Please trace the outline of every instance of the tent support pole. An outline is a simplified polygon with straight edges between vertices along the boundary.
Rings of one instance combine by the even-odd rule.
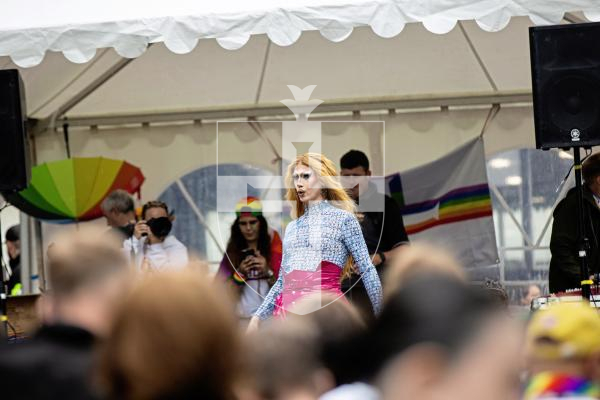
[[[476,48],[474,44],[470,38],[463,25],[462,21],[459,21],[458,24],[461,31],[470,49],[487,79],[494,92],[498,92],[498,88],[490,73],[485,65]]]
[[[135,59],[123,58],[109,68],[93,81],[72,97],[57,109],[48,117],[41,120],[37,121],[33,127],[33,133],[35,134],[43,132],[47,130],[54,130],[56,126],[56,121],[62,117],[68,112],[93,93],[113,77]]]
[[[434,109],[438,110],[442,107],[488,107],[495,104],[507,105],[509,104],[530,106],[532,102],[532,95],[530,90],[512,90],[510,91],[440,94],[410,95],[383,97],[344,99],[331,99],[320,105],[314,114],[321,116],[334,113],[351,113],[356,110],[365,111],[379,110],[387,114],[391,109],[408,111]],[[245,120],[256,118],[266,119],[270,117],[285,118],[294,118],[289,109],[281,103],[265,103],[260,105],[254,104],[246,104],[223,107],[210,107],[201,109],[163,112],[152,112],[117,114],[68,116],[69,128],[79,127],[108,126],[131,124],[180,122],[201,120],[206,122],[232,119]],[[33,127],[32,134],[41,133],[47,129],[37,128],[43,121],[30,120]],[[67,119],[63,118],[55,121],[55,125],[65,123]]]
[[[564,14],[564,20],[570,23],[584,23],[589,22],[589,21],[578,16],[570,12],[568,12]]]
[[[267,40],[267,43],[265,53],[263,60],[263,64],[261,70],[261,74],[259,80],[259,82],[257,88],[257,92],[255,98],[255,104],[259,103],[264,81],[267,66],[270,53],[271,45],[271,40]]]

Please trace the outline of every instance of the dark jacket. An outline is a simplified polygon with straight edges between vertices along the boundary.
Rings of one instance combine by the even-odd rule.
[[[553,214],[554,218],[550,246],[552,255],[549,273],[549,289],[551,293],[555,293],[567,290],[581,288],[581,269],[578,254],[578,219],[577,196],[576,190],[573,188],[568,192],[566,197],[558,204]],[[585,230],[589,240],[588,263],[590,274],[599,273],[599,244],[598,240],[600,233],[600,210],[590,190],[584,187],[583,196],[583,201],[586,213]]]
[[[9,400],[16,399],[36,400],[40,399],[85,400],[94,398],[91,393],[89,381],[92,362],[92,354],[94,339],[90,333],[82,329],[75,327],[60,325],[42,327],[32,339],[23,343],[3,345],[0,349],[0,398]]]
[[[21,271],[20,254],[17,258],[9,260],[9,264],[12,272],[10,279],[7,283],[8,289],[9,296],[17,284],[21,284],[22,280],[21,275]]]
[[[357,213],[364,239],[370,255],[379,252],[387,252],[398,246],[409,243],[409,239],[406,232],[400,208],[397,202],[389,196],[378,192],[376,186],[370,182],[368,189],[361,197]],[[361,312],[366,319],[374,318],[372,306],[360,274],[352,274],[351,276],[342,280],[341,286],[346,298],[352,302]],[[384,275],[385,263],[375,267],[381,280]]]

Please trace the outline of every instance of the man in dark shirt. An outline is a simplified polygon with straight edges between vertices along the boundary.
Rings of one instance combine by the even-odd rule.
[[[341,159],[341,175],[350,179],[356,184],[350,191],[352,198],[357,202],[358,208],[357,217],[360,223],[366,244],[381,278],[386,261],[397,255],[401,251],[401,247],[409,243],[399,206],[392,198],[378,191],[374,183],[369,181],[371,174],[369,160],[363,152],[356,150],[350,150]],[[367,315],[371,316],[372,312],[369,300],[359,275],[355,274],[342,282],[342,287],[348,299],[356,305]]]

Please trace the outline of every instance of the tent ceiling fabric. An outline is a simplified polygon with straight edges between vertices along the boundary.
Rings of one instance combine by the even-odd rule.
[[[279,0],[223,0],[212,2],[192,0],[110,0],[96,1],[64,0],[49,2],[45,0],[4,0],[0,17],[0,56],[10,56],[14,63],[22,67],[32,67],[41,63],[48,51],[62,52],[67,59],[76,63],[84,63],[93,59],[98,49],[113,48],[121,57],[134,58],[144,53],[149,43],[163,42],[168,49],[179,54],[189,53],[197,46],[199,39],[215,39],[223,47],[230,50],[242,48],[253,35],[266,34],[271,41],[280,46],[288,46],[296,42],[305,31],[319,31],[324,38],[334,42],[345,40],[352,32],[354,28],[368,26],[379,36],[389,38],[398,35],[409,22],[420,22],[429,31],[440,34],[449,33],[461,20],[475,20],[479,27],[487,31],[497,31],[506,27],[513,16],[528,16],[534,24],[559,23],[566,12],[583,11],[588,20],[600,19],[600,5],[597,0],[433,0],[429,1],[397,0],[287,0],[283,3]]]
[[[433,35],[420,24],[408,24],[402,34],[390,39],[379,38],[369,27],[356,28],[348,39],[340,43],[332,43],[316,32],[306,32],[293,47],[273,46],[265,35],[254,35],[244,47],[236,51],[223,50],[214,40],[202,40],[191,53],[176,56],[161,44],[152,46],[144,55],[134,60],[66,114],[71,119],[83,116],[99,116],[188,111],[246,105],[250,107],[273,104],[291,96],[286,85],[292,84],[300,87],[317,84],[312,96],[330,103],[342,99],[349,101],[377,98],[444,96],[460,96],[465,93],[488,94],[530,90],[530,74],[527,30],[531,23],[527,17],[516,17],[500,32],[491,33],[483,31],[472,21],[463,22],[446,35]],[[33,68],[20,68],[25,82],[26,96],[29,117],[40,119],[50,116],[67,101],[114,64],[123,60],[113,49],[103,49],[88,64],[73,64],[58,53],[49,52],[43,63]],[[14,64],[6,57],[0,59],[0,68],[15,68]]]

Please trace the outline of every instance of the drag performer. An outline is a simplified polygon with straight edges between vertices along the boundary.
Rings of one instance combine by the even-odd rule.
[[[273,316],[284,317],[287,310],[295,304],[300,298],[312,293],[327,292],[342,296],[340,283],[343,272],[349,273],[354,264],[363,276],[366,289],[376,315],[381,310],[382,290],[380,281],[371,260],[358,222],[354,214],[355,204],[336,178],[337,174],[333,163],[323,155],[314,153],[307,153],[296,158],[288,168],[286,179],[286,199],[295,203],[292,212],[293,221],[287,226],[283,242],[283,257],[279,277],[252,319],[249,329],[257,328],[259,321]]]

